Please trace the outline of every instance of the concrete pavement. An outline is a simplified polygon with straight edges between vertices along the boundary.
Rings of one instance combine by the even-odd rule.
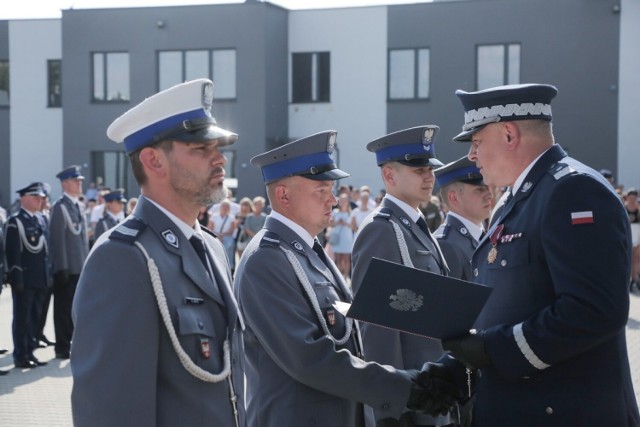
[[[0,424],[4,427],[67,427],[72,425],[70,398],[72,382],[69,360],[56,360],[53,348],[37,349],[36,357],[42,361],[49,361],[48,365],[29,370],[14,369],[11,352],[0,356],[0,369],[11,369],[10,374],[0,377]],[[637,399],[640,395],[640,292],[631,295],[631,304],[629,320],[627,326],[627,336],[632,374]],[[12,312],[11,293],[9,289],[5,289],[0,296],[0,346],[12,350],[11,327]],[[54,339],[53,325],[50,308],[49,318],[45,330],[47,337]]]

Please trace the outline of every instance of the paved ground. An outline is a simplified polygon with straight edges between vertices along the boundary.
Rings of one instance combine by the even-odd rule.
[[[70,396],[72,385],[72,378],[68,360],[56,360],[53,348],[37,349],[36,357],[43,361],[49,361],[48,365],[30,370],[14,369],[11,353],[0,355],[0,369],[12,369],[8,375],[0,377],[0,425],[4,427],[67,427],[72,425],[70,406]],[[636,397],[640,396],[640,291],[631,296],[631,308],[627,331],[628,344]],[[5,289],[0,296],[0,347],[12,349],[11,330],[11,297],[9,289]],[[45,333],[50,339],[54,338],[52,320],[50,311]]]

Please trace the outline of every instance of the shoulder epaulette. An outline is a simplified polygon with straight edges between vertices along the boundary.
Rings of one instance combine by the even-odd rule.
[[[387,208],[381,208],[376,215],[375,215],[373,219],[376,220],[380,220],[389,221],[392,215],[392,213],[391,209]]]
[[[569,165],[565,163],[556,163],[550,168],[548,172],[552,175],[555,180],[558,180],[563,177],[575,172],[575,169]]]
[[[271,231],[266,231],[263,236],[260,242],[260,247],[262,247],[271,246],[276,247],[280,245],[280,240],[279,236],[275,233]]]
[[[434,233],[434,238],[439,239],[445,238],[449,232],[451,227],[447,224],[444,224],[438,228]]]
[[[219,236],[216,233],[205,227],[200,227],[201,231],[210,235],[216,238]]]
[[[109,236],[110,239],[114,239],[126,242],[126,243],[133,244],[139,235],[146,226],[146,223],[137,217],[131,216],[127,220],[120,224],[113,230]]]

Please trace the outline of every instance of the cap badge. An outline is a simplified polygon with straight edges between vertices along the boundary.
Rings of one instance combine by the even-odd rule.
[[[211,83],[204,83],[203,86],[202,91],[203,89],[202,96],[202,103],[205,110],[210,110],[213,100],[213,84]]]
[[[167,230],[166,230],[161,233],[167,243],[177,249],[179,247],[178,240],[176,236],[173,232],[173,231],[169,229]]]
[[[327,148],[327,151],[330,155],[335,150],[336,136],[336,134],[334,133],[330,135]]]
[[[423,135],[423,145],[426,141],[426,143],[431,143],[434,133],[434,129],[430,128],[426,128]]]
[[[397,289],[395,294],[390,295],[389,298],[392,301],[388,304],[394,309],[400,311],[418,311],[423,305],[423,296],[417,295],[414,291],[407,289]]]

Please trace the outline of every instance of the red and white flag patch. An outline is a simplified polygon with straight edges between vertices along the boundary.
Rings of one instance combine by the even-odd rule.
[[[583,211],[581,212],[573,212],[571,213],[571,217],[572,225],[594,223],[593,211]]]

